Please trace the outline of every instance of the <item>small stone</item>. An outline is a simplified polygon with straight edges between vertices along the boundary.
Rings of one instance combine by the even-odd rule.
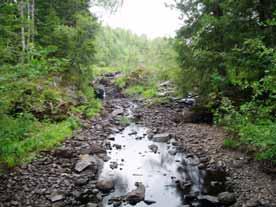
[[[227,192],[223,192],[218,195],[218,199],[221,204],[230,205],[234,204],[236,201],[236,197],[234,193]]]
[[[144,203],[148,204],[146,205],[151,205],[156,203],[156,201],[150,200],[144,200]]]
[[[169,150],[168,153],[173,156],[175,156],[177,153],[177,151],[175,150]]]
[[[161,134],[157,134],[152,137],[152,141],[157,142],[168,142],[170,140],[171,136],[172,135],[168,133],[165,133]]]
[[[116,162],[112,162],[110,163],[110,167],[113,171],[113,169],[117,169],[118,167],[118,163]]]
[[[152,152],[157,153],[158,149],[158,146],[154,144],[153,144],[148,147]]]
[[[105,153],[106,151],[104,148],[96,144],[92,144],[91,147],[91,152],[92,154],[96,154]]]
[[[114,202],[113,203],[113,207],[117,207],[121,206],[122,202],[118,201]]]
[[[55,202],[60,201],[64,199],[64,196],[61,194],[53,193],[50,197],[51,202]]]
[[[118,144],[114,144],[113,147],[114,147],[118,150],[122,149],[122,146]]]
[[[87,207],[96,207],[99,206],[95,203],[89,203],[88,202]]]

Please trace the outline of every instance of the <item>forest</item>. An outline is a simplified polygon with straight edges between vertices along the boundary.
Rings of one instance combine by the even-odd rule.
[[[276,154],[276,127],[275,123],[276,109],[275,99],[276,89],[276,55],[275,51],[276,43],[276,6],[275,1],[271,0],[257,1],[233,1],[226,0],[222,1],[177,1],[175,6],[181,10],[188,17],[185,21],[186,25],[178,31],[177,40],[177,50],[179,53],[179,61],[183,70],[183,83],[180,87],[185,91],[192,89],[200,96],[202,106],[214,114],[216,123],[224,126],[234,134],[225,141],[225,145],[230,148],[237,148],[240,144],[249,145],[249,151],[255,151],[257,158],[263,160],[271,160],[275,162]]]
[[[0,108],[1,143],[0,148],[1,162],[11,166],[30,159],[41,149],[51,148],[72,134],[74,129],[80,127],[79,117],[92,117],[101,111],[101,103],[95,96],[90,83],[98,75],[106,71],[122,71],[126,74],[114,81],[130,95],[139,94],[148,100],[157,96],[157,83],[170,79],[177,87],[177,96],[184,96],[189,93],[199,97],[198,104],[195,110],[212,112],[214,124],[223,126],[230,134],[225,141],[225,147],[236,148],[242,145],[255,152],[257,159],[275,161],[276,157],[276,127],[275,123],[276,107],[276,57],[275,53],[276,39],[275,33],[276,17],[276,6],[273,0],[257,1],[205,1],[176,1],[170,6],[182,11],[184,25],[177,33],[176,38],[162,38],[150,39],[145,36],[140,36],[123,29],[114,29],[103,25],[88,9],[94,6],[100,6],[113,10],[123,2],[76,0],[72,1],[6,0],[0,4],[0,61],[1,65]],[[141,80],[128,83],[133,77]]]

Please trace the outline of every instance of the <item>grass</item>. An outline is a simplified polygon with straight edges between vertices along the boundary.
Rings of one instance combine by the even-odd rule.
[[[54,123],[40,122],[26,117],[22,118],[15,118],[5,117],[1,119],[1,130],[0,151],[0,162],[5,164],[9,167],[13,167],[19,164],[32,160],[36,154],[42,151],[51,149],[67,138],[71,137],[74,129],[78,127],[77,121],[71,118],[68,119],[59,123]]]
[[[233,149],[237,149],[240,145],[240,143],[239,142],[235,140],[230,138],[226,138],[224,141],[224,144],[223,144],[225,148],[235,150]]]
[[[255,154],[257,160],[264,160],[271,161],[276,164],[276,121],[260,119],[254,122],[248,119],[243,116],[235,116],[230,119],[228,115],[227,121],[223,123],[225,124],[227,130],[235,134],[235,139],[231,139],[227,138],[224,142],[224,147],[231,149],[237,149],[241,145],[247,148],[247,150]]]
[[[157,93],[157,89],[156,86],[147,86],[139,85],[136,85],[128,87],[125,91],[126,94],[130,96],[139,96],[145,99],[150,99],[154,97],[156,97]]]
[[[271,121],[260,121],[253,124],[254,123],[248,123],[245,125],[240,127],[239,134],[241,142],[242,143],[250,145],[254,147],[256,149],[253,149],[257,152],[256,155],[257,159],[262,160],[270,160],[275,163],[276,163],[276,123]]]
[[[121,69],[117,67],[105,67],[93,66],[93,73],[94,77],[102,76],[103,75],[110,73],[112,73],[116,72],[121,71]]]
[[[121,76],[119,77],[114,80],[114,84],[121,89],[124,89],[126,87],[127,83],[127,77],[125,76]]]
[[[102,109],[102,102],[100,100],[94,99],[95,100],[91,100],[89,103],[76,107],[72,109],[73,113],[78,114],[80,114],[86,118],[92,118],[98,115]]]

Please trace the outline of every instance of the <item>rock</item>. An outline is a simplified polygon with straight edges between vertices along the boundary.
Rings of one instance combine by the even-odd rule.
[[[185,98],[180,100],[179,99],[179,103],[183,103],[189,106],[194,106],[196,104],[196,100],[193,98]]]
[[[95,97],[99,99],[104,99],[106,94],[105,93],[105,86],[103,85],[95,85],[94,83],[93,87],[95,91]]]
[[[50,197],[51,202],[55,202],[60,201],[64,199],[64,196],[61,194],[54,192]]]
[[[110,135],[108,138],[108,140],[113,141],[115,141],[115,139],[114,135]]]
[[[118,163],[116,162],[112,162],[110,163],[110,167],[113,171],[113,169],[117,169],[118,167]]]
[[[168,142],[170,140],[171,136],[172,135],[168,133],[165,133],[161,134],[157,134],[152,137],[152,141],[157,142]]]
[[[119,133],[121,131],[119,129],[115,127],[111,127],[110,130],[114,133]]]
[[[223,192],[218,195],[218,199],[221,204],[227,205],[231,205],[235,203],[236,201],[236,197],[234,193],[227,192]]]
[[[96,185],[96,186],[100,191],[105,192],[109,192],[114,189],[114,182],[111,180],[99,180]]]
[[[146,205],[151,205],[156,203],[156,201],[150,200],[144,200],[144,203],[148,204]]]
[[[65,148],[61,148],[56,150],[55,149],[54,156],[61,158],[63,158],[70,159],[74,157],[74,153],[69,149]]]
[[[118,207],[122,205],[122,202],[118,201],[114,202],[113,203],[113,207]]]
[[[114,147],[118,150],[122,149],[122,146],[118,144],[113,144],[113,148]]]
[[[120,109],[115,109],[112,113],[111,115],[115,117],[115,116],[122,115],[124,112],[123,108],[118,108]]]
[[[186,193],[190,192],[192,185],[193,184],[189,181],[176,181],[178,187],[185,193]]]
[[[175,156],[177,153],[177,151],[175,150],[169,150],[168,153],[173,156]]]
[[[76,164],[74,169],[78,172],[79,172],[79,173],[83,171],[87,168],[91,166],[96,166],[97,164],[97,159],[93,156],[86,154],[87,155],[82,155],[81,154],[80,159]]]
[[[95,203],[88,203],[86,207],[96,207],[99,206]]]
[[[96,144],[92,144],[91,147],[91,153],[93,154],[97,154],[106,153],[106,150],[102,147]]]
[[[81,178],[78,178],[75,182],[76,185],[81,186],[82,186],[88,183],[89,179],[84,177],[85,178],[79,177]]]
[[[149,148],[152,152],[157,153],[158,149],[158,146],[154,144],[153,144],[149,146]]]
[[[217,197],[209,195],[201,195],[203,196],[198,196],[198,200],[199,200],[202,206],[207,206],[205,207],[210,206],[217,205],[219,202]]]
[[[130,136],[135,135],[139,134],[138,133],[137,131],[133,131],[127,134]]]
[[[144,200],[145,196],[145,187],[142,183],[138,182],[135,183],[136,189],[128,193],[126,199],[127,200],[129,204],[134,205],[135,205],[140,202]]]

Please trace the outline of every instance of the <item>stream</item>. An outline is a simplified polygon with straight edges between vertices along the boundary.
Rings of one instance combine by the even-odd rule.
[[[208,196],[202,196],[215,191],[219,191],[223,190],[223,184],[219,186],[221,189],[214,188],[210,188],[210,184],[206,175],[206,171],[199,166],[200,160],[195,156],[190,154],[186,154],[181,148],[177,146],[175,139],[168,134],[162,134],[151,137],[149,128],[133,123],[131,123],[120,132],[110,135],[109,149],[106,153],[110,159],[104,163],[98,180],[112,180],[114,184],[114,190],[103,198],[103,207],[116,206],[122,206],[120,205],[129,206],[135,205],[138,207],[144,207],[150,205],[154,207],[161,207],[200,206],[204,207],[213,206],[219,207],[218,202],[213,200],[216,197]],[[135,183],[141,183],[145,188],[145,196],[141,202],[126,202],[128,193],[136,189]],[[131,110],[129,109],[126,116],[132,118]],[[135,104],[130,104],[133,111]],[[225,179],[220,177],[219,180]]]

